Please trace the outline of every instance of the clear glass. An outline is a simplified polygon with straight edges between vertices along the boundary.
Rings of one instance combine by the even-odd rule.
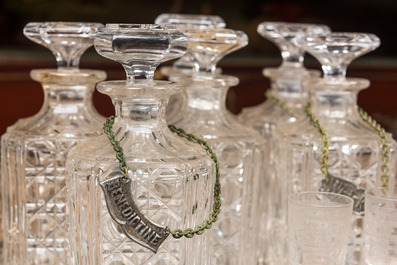
[[[283,61],[280,67],[276,68],[265,68],[263,74],[271,79],[271,93],[278,98],[294,113],[299,117],[304,116],[303,107],[308,99],[308,90],[301,84],[305,80],[319,76],[319,72],[311,70],[307,70],[303,65],[304,51],[302,47],[296,43],[296,38],[298,34],[321,34],[329,32],[329,28],[323,25],[277,22],[264,22],[259,24],[257,30],[260,35],[277,45],[281,51]],[[273,133],[278,124],[289,122],[295,122],[297,118],[291,116],[278,106],[268,99],[263,103],[256,106],[243,109],[242,113],[238,115],[238,120],[242,123],[256,130],[264,137],[267,151],[264,160],[264,179],[261,196],[261,208],[257,210],[262,213],[261,222],[261,234],[263,234],[263,251],[260,260],[270,263],[278,264],[278,260],[285,257],[283,249],[284,243],[278,239],[277,229],[272,227],[277,226],[277,222],[272,225],[273,220],[277,220],[280,208],[278,207],[279,199],[278,187],[274,177],[273,152],[274,138]]]
[[[153,80],[153,72],[158,63],[183,55],[187,48],[187,38],[172,26],[107,24],[95,40],[95,47],[99,54],[122,63],[128,75],[127,81],[112,81],[98,83],[98,90],[112,98],[116,111],[116,116],[113,128],[116,137],[124,151],[131,181],[132,196],[139,209],[150,220],[173,229],[193,228],[204,221],[212,211],[215,176],[215,165],[200,145],[192,143],[174,134],[168,129],[165,119],[165,108],[170,96],[181,90],[180,85],[171,82]],[[163,243],[156,254],[129,239],[109,214],[99,182],[121,174],[115,151],[106,136],[102,135],[76,147],[70,155],[67,164],[67,169],[71,177],[68,183],[71,202],[69,206],[72,230],[71,237],[74,241],[70,264],[86,265],[91,264],[122,264],[126,265],[151,264],[192,264],[203,265],[210,264],[208,232],[190,239],[185,238],[177,239],[170,236]]]
[[[203,30],[190,30],[185,32],[189,40],[189,47],[188,51],[192,61],[196,63],[195,70],[191,77],[175,77],[175,79],[182,83],[187,95],[187,104],[184,109],[182,119],[176,122],[176,126],[184,129],[188,132],[198,135],[207,140],[214,150],[220,162],[220,166],[222,190],[222,211],[211,232],[211,247],[212,259],[211,264],[255,264],[256,253],[259,249],[257,244],[262,235],[258,235],[258,211],[260,203],[257,199],[262,191],[258,188],[262,179],[263,169],[262,164],[264,152],[263,141],[258,133],[241,125],[226,109],[225,101],[228,88],[237,84],[239,79],[231,76],[215,74],[216,63],[225,55],[247,44],[247,38],[244,33],[227,29],[205,29]]]
[[[392,187],[388,190],[381,188],[375,188],[367,190],[365,194],[365,228],[364,232],[365,240],[365,254],[366,264],[371,265],[397,265],[397,238],[396,234],[397,228],[397,189]]]
[[[321,192],[312,191],[314,192],[303,192],[291,194],[288,198],[288,225],[289,265],[344,265],[345,263],[349,232],[349,225],[352,219],[353,201],[350,197],[333,193]]]
[[[4,264],[16,265],[25,264],[67,264],[68,234],[69,225],[66,207],[68,200],[67,196],[65,164],[70,149],[83,140],[101,134],[104,119],[97,113],[93,106],[91,97],[96,83],[106,78],[106,74],[102,71],[88,70],[78,70],[79,57],[86,48],[93,44],[93,37],[102,24],[53,22],[53,23],[28,23],[24,30],[25,35],[32,40],[44,44],[56,54],[60,49],[68,52],[59,54],[58,63],[59,69],[46,69],[32,70],[31,76],[34,80],[42,83],[45,99],[41,110],[34,116],[22,119],[8,129],[1,139],[1,163],[2,187],[7,187],[2,190],[2,202],[3,216],[2,225],[4,233]]]
[[[196,29],[217,28],[224,28],[226,25],[224,21],[221,17],[212,15],[181,14],[161,14],[156,18],[155,23],[158,24],[163,24],[174,25],[179,30],[183,32]],[[175,77],[180,75],[185,76],[191,76],[193,72],[194,64],[191,60],[189,54],[186,54],[173,63],[173,67],[161,67],[160,71],[171,80]],[[171,97],[166,109],[166,119],[169,124],[173,124],[180,119],[184,112],[183,108],[186,104],[186,94],[183,88],[181,93],[177,93],[172,96]],[[220,73],[222,69],[218,68],[216,72]]]
[[[343,179],[358,191],[381,185],[382,152],[380,139],[376,131],[363,121],[356,108],[358,91],[370,85],[366,79],[345,78],[346,67],[353,59],[374,49],[379,46],[379,39],[371,34],[347,33],[332,33],[324,36],[303,36],[299,41],[304,48],[314,56],[323,64],[324,78],[308,82],[307,86],[310,92],[311,110],[326,130],[330,144],[329,151],[328,172],[332,175]],[[281,203],[280,204],[279,231],[281,235],[286,232],[286,217],[282,213],[286,211],[287,196],[291,193],[306,190],[317,190],[321,187],[324,176],[320,170],[322,150],[322,139],[318,131],[311,124],[307,118],[303,118],[294,123],[282,124],[277,127],[275,132],[276,148],[275,152],[276,178],[283,184],[280,188]],[[363,248],[363,239],[362,235],[364,211],[355,212],[351,227],[346,264],[353,265],[363,264],[362,252]],[[388,140],[391,147],[390,159],[388,164],[390,172],[389,186],[394,186],[396,157],[395,152],[396,144],[388,133]],[[339,69],[339,75],[334,75],[335,71],[328,72],[328,69]],[[328,61],[335,64],[328,65]]]

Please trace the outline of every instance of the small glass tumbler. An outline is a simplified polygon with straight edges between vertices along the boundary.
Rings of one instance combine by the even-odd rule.
[[[333,193],[319,192],[314,191],[312,192],[303,192],[291,194],[288,199],[288,218],[289,248],[289,265],[344,265],[345,261],[347,248],[350,225],[352,217],[353,200],[346,196]]]
[[[386,189],[382,188],[373,188],[365,191],[365,226],[364,230],[365,244],[365,252],[366,264],[371,265],[397,265],[397,190],[390,190],[386,192]]]

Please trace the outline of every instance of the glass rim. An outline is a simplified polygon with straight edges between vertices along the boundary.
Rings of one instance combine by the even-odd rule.
[[[397,203],[397,190],[393,190],[393,194],[387,193],[389,192],[384,193],[383,190],[386,188],[380,187],[375,187],[373,188],[367,189],[365,192],[365,197],[370,197],[378,199],[380,199],[388,201],[396,201]],[[374,191],[376,191],[376,193],[375,194],[371,194],[369,193]]]
[[[341,208],[346,207],[353,206],[354,201],[351,197],[344,195],[336,193],[331,192],[311,191],[305,191],[301,192],[297,192],[293,193],[288,196],[288,201],[290,202],[291,201],[296,204],[301,205],[309,206],[319,208]],[[299,201],[301,200],[291,199],[295,196],[302,195],[308,195],[310,194],[331,195],[336,196],[338,197],[346,200],[346,203],[341,202],[343,203],[336,205],[322,205],[305,202]]]

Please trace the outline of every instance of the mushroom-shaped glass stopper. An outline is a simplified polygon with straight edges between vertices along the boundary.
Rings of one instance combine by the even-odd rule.
[[[380,41],[378,37],[373,34],[363,33],[357,33],[336,32],[328,34],[302,36],[297,40],[304,48],[308,52],[314,56],[321,64],[324,75],[324,79],[333,80],[346,80],[346,71],[347,67],[354,59],[375,49],[380,45]]]
[[[186,52],[188,43],[185,35],[175,29],[175,26],[142,24],[107,24],[99,33],[95,41],[95,48],[99,54],[107,58],[121,63],[126,72],[128,81],[132,82],[136,79],[142,79],[153,80],[155,70],[158,65],[163,62],[180,57]]]
[[[34,22],[32,23],[28,23],[24,28],[24,35],[31,40],[46,47],[52,51],[56,58],[58,66],[58,69],[77,69],[79,66],[79,60],[84,51],[93,45],[94,39],[99,29],[103,28],[103,24],[97,23],[63,22],[46,22],[40,23]]]

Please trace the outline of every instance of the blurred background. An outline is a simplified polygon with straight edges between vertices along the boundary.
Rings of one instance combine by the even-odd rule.
[[[153,23],[156,17],[162,13],[206,14],[219,15],[225,20],[228,28],[241,30],[247,33],[250,41],[248,46],[228,56],[219,63],[225,73],[237,76],[240,80],[240,84],[230,89],[227,100],[227,108],[236,115],[244,107],[255,105],[265,100],[264,92],[270,87],[269,80],[261,74],[263,67],[277,67],[281,62],[280,52],[277,47],[257,34],[255,29],[259,23],[265,21],[277,21],[327,24],[334,31],[371,32],[380,37],[382,44],[377,50],[354,61],[348,69],[347,76],[368,78],[371,82],[371,86],[359,94],[359,104],[397,138],[397,110],[395,102],[397,95],[397,67],[396,30],[397,0],[339,0],[329,1],[305,0],[143,0],[0,0],[0,135],[19,118],[30,116],[39,111],[43,101],[43,93],[40,84],[30,80],[29,73],[31,69],[56,67],[55,59],[49,50],[30,41],[23,36],[22,31],[25,24],[29,22],[54,21],[79,21],[109,23]],[[108,74],[108,79],[124,79],[125,75],[121,65],[100,57],[92,48],[82,57],[80,67],[105,70]],[[100,113],[106,116],[113,114],[113,107],[107,96],[94,92],[94,104]],[[304,64],[309,68],[320,69],[320,64],[307,54]]]

